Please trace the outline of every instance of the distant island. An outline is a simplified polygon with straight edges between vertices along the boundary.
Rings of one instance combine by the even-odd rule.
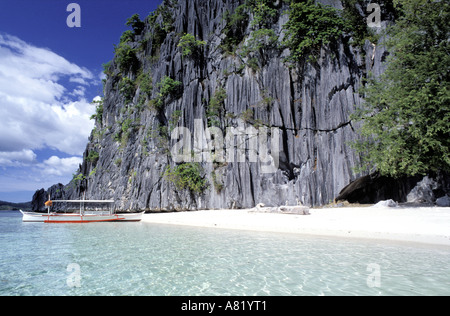
[[[0,211],[11,210],[23,210],[27,211],[31,210],[31,202],[17,203],[13,203],[4,201],[0,201]]]

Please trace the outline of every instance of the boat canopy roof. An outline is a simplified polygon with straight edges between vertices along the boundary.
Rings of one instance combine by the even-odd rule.
[[[52,200],[53,203],[115,203],[115,201],[113,200]]]

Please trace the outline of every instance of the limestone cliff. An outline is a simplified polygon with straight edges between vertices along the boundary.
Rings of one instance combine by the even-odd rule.
[[[354,169],[360,159],[348,145],[358,137],[350,115],[363,100],[357,92],[368,72],[378,74],[383,71],[384,49],[367,40],[361,45],[354,44],[351,34],[344,34],[329,44],[320,47],[318,58],[311,62],[305,60],[294,64],[286,61],[292,52],[281,44],[285,35],[283,28],[288,19],[288,1],[272,1],[270,5],[276,13],[265,21],[266,26],[276,38],[264,36],[258,46],[251,42],[258,28],[255,11],[243,11],[247,18],[236,21],[236,12],[245,0],[179,0],[164,2],[156,12],[142,22],[131,23],[133,30],[125,34],[116,49],[116,58],[105,68],[108,77],[105,83],[103,103],[98,105],[95,127],[76,178],[64,188],[64,198],[79,199],[84,193],[87,199],[116,199],[116,210],[180,210],[253,207],[260,202],[270,206],[290,204],[322,205],[333,201],[344,187],[364,174],[355,174]],[[195,187],[189,185],[185,172],[201,176]],[[365,15],[365,1],[354,1],[358,14]],[[179,160],[177,148],[183,138],[185,162]],[[220,138],[220,133],[228,142],[222,146],[207,146]],[[320,2],[342,9],[341,1],[324,0]],[[184,164],[194,168],[177,168]],[[225,152],[220,159],[221,149]]]

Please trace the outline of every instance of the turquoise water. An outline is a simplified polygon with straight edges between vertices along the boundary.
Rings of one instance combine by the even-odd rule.
[[[244,296],[249,295],[450,295],[450,248],[340,239],[319,238],[280,234],[221,230],[133,223],[60,224],[22,223],[20,214],[16,212],[0,212],[0,295],[220,295]]]

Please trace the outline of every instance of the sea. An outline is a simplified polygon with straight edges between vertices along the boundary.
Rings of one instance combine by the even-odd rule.
[[[23,223],[20,212],[2,211],[0,217],[0,296],[337,296],[423,296],[450,295],[450,247],[381,241],[311,237],[298,235],[150,224],[142,222],[136,223],[47,224],[41,223]]]

